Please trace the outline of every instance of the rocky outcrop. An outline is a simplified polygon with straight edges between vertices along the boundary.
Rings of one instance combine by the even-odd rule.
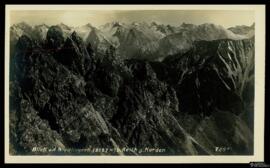
[[[61,30],[54,26],[49,28],[44,45],[37,45],[31,37],[21,36],[17,43],[14,56],[11,61],[10,100],[10,114],[11,118],[10,135],[13,154],[79,154],[78,149],[87,149],[91,147],[112,149],[134,147],[139,149],[150,148],[162,148],[166,150],[161,153],[131,151],[87,152],[83,154],[93,155],[192,155],[221,154],[214,150],[218,146],[227,146],[231,147],[226,154],[252,154],[252,129],[249,127],[250,123],[241,116],[245,113],[250,113],[249,109],[252,105],[253,80],[254,76],[254,44],[252,40],[221,40],[208,42],[204,41],[197,42],[192,49],[187,52],[168,57],[162,62],[152,62],[135,59],[122,60],[117,58],[116,50],[112,46],[103,54],[96,52],[91,43],[86,43],[74,32],[65,39]],[[35,147],[58,148],[63,149],[60,151],[34,152]],[[70,152],[61,153],[69,148]]]
[[[63,32],[61,28],[58,26],[51,26],[48,30],[46,38],[47,44],[47,49],[50,50],[55,50],[60,49],[60,46],[61,48],[64,42]]]
[[[19,39],[18,50],[24,51],[28,48],[29,52],[18,52],[12,65],[14,66],[14,75],[11,88],[14,92],[14,97],[10,97],[13,105],[11,109],[15,108],[15,114],[18,118],[14,132],[17,138],[14,144],[18,144],[17,152],[31,152],[34,147],[59,147],[64,149],[69,148],[84,148],[90,145],[101,146],[112,146],[113,139],[110,139],[110,129],[100,113],[96,111],[92,104],[88,99],[86,94],[85,87],[86,83],[82,75],[70,65],[63,64],[55,59],[57,52],[45,52],[37,48],[33,50],[29,50],[30,39],[24,36]],[[21,49],[19,46],[23,43],[26,47]],[[76,61],[79,55],[73,55]],[[77,37],[71,37],[74,41]],[[73,47],[79,47],[75,43]],[[23,62],[19,59],[26,60]]]

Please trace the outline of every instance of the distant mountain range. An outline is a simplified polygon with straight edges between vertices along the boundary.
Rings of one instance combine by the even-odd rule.
[[[227,29],[219,25],[207,23],[199,25],[189,24],[184,23],[178,26],[165,25],[154,22],[150,23],[142,22],[143,23],[135,22],[129,24],[117,22],[110,22],[98,27],[93,26],[89,23],[85,25],[76,27],[71,27],[62,23],[55,25],[61,28],[65,39],[75,31],[83,40],[86,44],[91,43],[95,51],[104,54],[110,47],[114,47],[118,56],[123,59],[133,58],[149,60],[162,60],[167,56],[185,52],[193,46],[194,41],[204,40],[209,41],[221,39],[234,39],[232,40],[248,39],[254,37],[254,24],[250,26],[241,26],[231,27]],[[14,46],[21,35],[26,35],[37,42],[45,41],[47,32],[50,27],[46,24],[31,26],[24,22],[16,24],[12,25],[10,31],[11,49],[11,53],[13,53]]]

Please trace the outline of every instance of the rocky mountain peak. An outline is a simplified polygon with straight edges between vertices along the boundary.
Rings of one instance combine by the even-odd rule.
[[[23,29],[31,29],[32,27],[27,23],[23,21],[24,22],[20,22],[16,24],[14,25]]]
[[[182,28],[194,28],[196,26],[193,24],[183,22],[180,26]]]
[[[118,27],[123,25],[119,22],[114,22],[113,25],[113,27]]]
[[[48,28],[50,27],[46,24],[44,23],[42,24],[37,25],[34,27],[43,28]]]
[[[79,37],[76,31],[73,31],[70,37],[71,37],[71,39],[77,43],[82,43],[83,41],[81,37]]]
[[[254,29],[255,27],[255,21],[250,27]]]
[[[22,35],[18,40],[17,44],[16,45],[16,51],[23,52],[28,52],[32,50],[33,48],[33,43],[31,39],[26,35]]]
[[[157,26],[158,25],[155,21],[151,22],[150,26],[151,25],[152,26]]]
[[[88,27],[92,28],[93,27],[91,23],[87,23],[87,24],[83,26]]]
[[[71,28],[67,25],[61,22],[61,23],[57,25],[62,29],[69,30],[71,30]]]
[[[48,47],[52,49],[58,49],[63,45],[64,41],[63,33],[62,29],[58,26],[51,26],[48,30],[46,38]]]

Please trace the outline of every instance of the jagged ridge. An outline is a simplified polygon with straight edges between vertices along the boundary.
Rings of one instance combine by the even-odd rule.
[[[113,48],[107,51],[105,55],[95,52],[90,44],[86,44],[75,32],[65,39],[62,30],[56,27],[50,27],[43,45],[38,45],[30,38],[26,36],[21,36],[18,41],[14,56],[11,61],[10,108],[12,118],[11,127],[11,139],[16,154],[21,153],[31,154],[31,149],[36,146],[42,147],[81,148],[86,148],[90,146],[101,147],[154,147],[165,148],[166,152],[159,155],[220,154],[215,152],[215,146],[231,146],[232,150],[227,154],[252,154],[252,131],[249,127],[246,120],[242,119],[241,114],[249,112],[245,109],[252,101],[246,101],[247,88],[252,89],[252,83],[254,48],[252,40],[222,40],[209,42],[203,41],[197,42],[191,50],[186,53],[169,57],[162,62],[152,62],[133,59],[122,61],[117,59]],[[139,155],[137,153],[122,153],[112,152],[111,154]],[[155,155],[155,153],[145,153],[144,155]],[[218,123],[225,118],[223,124]]]

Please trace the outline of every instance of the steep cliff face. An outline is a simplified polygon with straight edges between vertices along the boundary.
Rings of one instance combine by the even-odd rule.
[[[190,134],[209,150],[213,152],[213,148],[209,147],[212,145],[223,144],[220,146],[229,146],[234,150],[227,153],[236,153],[242,150],[250,154],[253,150],[253,133],[253,115],[254,87],[254,42],[251,38],[250,40],[220,40],[208,42],[202,41],[197,42],[191,50],[184,54],[171,56],[163,61],[168,68],[168,72],[166,80],[173,85],[176,91],[179,103],[179,109],[182,112],[191,114],[184,117],[181,115],[178,119],[183,122],[183,127],[187,129]],[[198,115],[203,117],[196,119]]]
[[[30,152],[35,147],[47,147],[74,148],[86,148],[89,144],[102,147],[107,146],[113,146],[112,142],[118,144],[124,145],[119,137],[116,141],[110,138],[110,130],[100,112],[96,111],[92,103],[88,100],[86,92],[87,87],[83,75],[78,67],[73,67],[73,64],[66,64],[55,60],[59,57],[59,53],[53,51],[45,52],[41,49],[31,45],[31,39],[23,35],[19,40],[16,57],[13,61],[14,73],[14,79],[11,83],[11,88],[16,96],[10,98],[12,103],[11,109],[15,108],[15,114],[18,118],[17,122],[14,126],[14,134],[18,138],[14,140],[18,146],[18,152]],[[65,44],[73,43],[69,47],[73,61],[83,60],[84,55],[79,50],[81,46],[75,34],[73,34],[70,38],[66,40]],[[59,36],[51,36],[55,41]],[[81,65],[80,62],[76,65]],[[20,47],[21,45],[26,47]]]
[[[114,46],[113,45],[104,35],[101,31],[97,29],[93,29],[89,34],[87,38],[86,39],[86,43],[90,43],[95,51],[101,53],[106,53],[107,49],[109,49],[110,46]]]
[[[220,40],[208,42],[206,41],[201,41],[197,42],[192,49],[184,54],[172,56],[164,60],[164,63],[170,67],[171,78],[170,79],[177,87],[182,92],[179,92],[184,106],[197,108],[193,110],[187,109],[188,112],[196,111],[194,112],[202,111],[198,109],[201,108],[203,113],[207,113],[208,110],[214,103],[214,107],[225,108],[226,105],[233,113],[241,113],[242,109],[237,109],[243,105],[239,105],[246,99],[253,99],[252,95],[248,96],[246,95],[253,92],[247,91],[247,90],[251,89],[254,84],[254,41],[252,40]],[[195,106],[195,104],[200,104],[204,107]],[[236,104],[227,105],[231,102]],[[232,106],[238,107],[235,110]],[[189,97],[183,97],[183,95],[187,95]]]
[[[17,42],[14,56],[11,60],[10,103],[11,124],[10,129],[13,154],[34,154],[31,150],[35,147],[58,147],[62,149],[73,149],[73,151],[65,154],[76,154],[76,149],[83,149],[93,147],[121,148],[125,147],[148,148],[165,148],[163,153],[149,153],[110,151],[109,153],[99,152],[94,154],[133,155],[185,155],[208,154],[223,154],[215,151],[216,147],[227,146],[231,148],[224,154],[252,154],[252,130],[242,114],[248,112],[247,108],[252,106],[253,98],[249,93],[253,92],[254,64],[254,45],[252,40],[221,40],[209,42],[205,41],[197,42],[191,50],[184,54],[180,54],[169,57],[164,62],[153,62],[131,59],[123,61],[117,59],[113,47],[104,54],[97,53],[91,43],[86,43],[74,32],[65,39],[61,29],[56,26],[49,28],[44,45],[38,45],[28,36],[21,36]]]

